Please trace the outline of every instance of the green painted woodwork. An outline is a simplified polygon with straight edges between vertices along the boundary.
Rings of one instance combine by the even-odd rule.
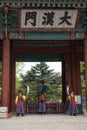
[[[20,28],[20,30],[22,35],[22,39],[37,40],[60,40],[60,39],[64,40],[69,39],[69,32],[66,32],[68,33],[62,31],[62,28],[60,31],[52,32],[52,30],[48,32],[46,31],[39,32],[39,29],[38,32],[35,32],[31,33],[25,30],[22,30],[22,32]],[[20,20],[19,19],[19,14],[20,16],[19,11],[21,9],[17,8],[13,7],[15,8],[9,8],[8,17],[8,24],[7,29],[10,39],[20,39],[19,34],[20,36],[19,28],[19,24]],[[81,11],[80,14],[80,18],[78,23],[78,27],[77,25],[76,27],[75,33],[72,34],[74,35],[72,39],[79,39],[83,38],[83,33],[86,32],[87,32],[87,11],[85,10],[79,10]],[[3,37],[0,37],[0,39],[2,39],[5,37],[3,36],[5,29],[5,18],[1,7],[0,14],[0,30],[2,34]],[[62,2],[67,1],[65,2],[70,2],[70,4],[74,1],[72,0],[55,0],[55,3],[58,2]],[[38,2],[38,1],[39,0],[34,1],[36,0],[27,0],[23,2],[29,2],[27,1],[34,3],[34,2]],[[18,0],[14,0],[14,1],[15,2],[17,2],[17,5],[19,1]],[[44,2],[45,1],[41,0],[39,2],[44,3]],[[80,0],[80,2],[85,2],[84,0]],[[49,0],[46,0],[45,2],[48,3]],[[75,0],[75,2],[79,2],[79,0]],[[20,0],[21,4],[22,4],[22,2],[24,1]],[[10,0],[9,1],[9,2],[12,2],[13,0]],[[54,0],[51,0],[52,3]],[[69,31],[72,32],[72,30]],[[8,1],[8,0],[6,1],[8,2]],[[50,9],[52,9],[51,7]]]
[[[42,40],[54,40],[65,39],[65,40],[69,38],[69,31],[68,33],[64,32],[61,29],[60,32],[53,33],[49,32],[35,32],[31,33],[27,31],[23,30],[23,32],[21,32],[22,36],[23,36],[22,39],[25,38],[23,39],[35,40],[39,40],[37,39]],[[10,10],[8,14],[8,24],[7,28],[10,35],[10,39],[19,39],[19,34],[20,34],[18,30],[19,26],[19,10],[17,9],[15,10]],[[74,33],[73,39],[79,39],[83,38],[83,32],[87,32],[87,11],[82,11],[80,15],[80,20],[79,18],[78,26],[76,28],[77,31],[78,32]],[[5,25],[4,16],[2,12],[0,12],[0,29],[2,33],[2,36],[5,30]],[[1,40],[3,38],[1,37],[0,37]]]
[[[84,37],[83,33],[79,32],[77,32],[76,34],[75,32],[75,37],[72,38],[79,39],[83,39]]]
[[[37,54],[33,53],[27,54],[19,53],[16,55],[16,59],[17,63],[19,61],[27,62],[34,61],[35,62],[40,61],[44,62],[42,61],[60,61],[64,58],[64,54],[60,53],[62,54],[47,53],[48,54],[44,53],[39,53]]]
[[[3,22],[3,15],[0,11],[0,23],[2,26]]]
[[[11,12],[9,11],[7,15],[7,25],[8,31],[13,30],[19,29],[18,28],[18,19],[19,17],[18,10],[11,10]],[[5,17],[3,13],[1,11],[0,13],[0,27],[4,32],[5,30],[5,25],[6,27],[5,22]]]
[[[9,10],[9,20],[8,18],[9,25],[8,27],[10,27],[7,29],[12,30],[12,29],[15,30],[18,28],[18,22],[19,18],[18,20],[19,16],[18,10],[11,10],[11,13]]]
[[[34,40],[53,40],[56,39],[54,40],[59,39],[63,39],[61,40],[66,39],[68,39],[68,33],[26,33],[28,34],[24,37],[27,39]]]
[[[87,32],[87,11],[82,11],[80,18],[79,22],[80,20],[80,26],[83,28],[84,32]]]
[[[4,16],[2,12],[0,12],[0,30],[4,30]]]

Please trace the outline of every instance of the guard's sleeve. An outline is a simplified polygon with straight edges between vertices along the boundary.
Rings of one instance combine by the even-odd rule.
[[[26,100],[26,96],[23,95],[23,100],[25,101]]]
[[[75,102],[78,102],[76,95],[75,97]]]
[[[17,105],[18,100],[18,96],[16,96],[15,102]]]
[[[70,95],[68,95],[67,100],[71,100]]]

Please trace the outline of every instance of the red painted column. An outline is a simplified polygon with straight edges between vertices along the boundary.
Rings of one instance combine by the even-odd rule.
[[[72,73],[71,64],[71,59],[70,52],[68,52],[66,56],[67,68],[67,86],[68,84],[71,90],[72,82],[72,75],[71,77]]]
[[[84,53],[85,65],[85,76],[86,88],[86,111],[87,109],[87,38],[84,42]]]
[[[76,45],[77,44],[73,43],[70,45],[71,57],[71,67],[72,71],[71,69],[72,73],[71,71],[72,83],[72,89],[75,93],[76,95],[77,93],[77,76],[76,63],[76,59],[77,61],[76,56]]]
[[[77,74],[76,71],[76,62],[75,64],[76,60],[76,45],[77,44],[73,43],[70,45],[71,57],[71,65],[72,73],[71,71],[72,81],[72,90],[76,93],[77,92],[76,87],[77,86],[76,75]]]
[[[2,106],[4,106],[8,107],[8,111],[10,111],[10,40],[8,39],[4,39],[3,44],[3,57],[2,72]]]
[[[62,62],[62,101],[65,105],[66,101],[66,63],[64,59]]]
[[[81,95],[81,85],[80,70],[80,60],[78,56],[77,47],[77,43],[71,43],[70,46],[70,53],[68,54],[70,54],[67,59],[68,59],[68,67],[71,67],[67,69],[69,70],[68,71],[69,77],[68,75],[69,78],[68,79],[70,84],[69,84],[71,88],[75,93],[77,95]]]
[[[76,67],[77,73],[76,71],[77,75],[77,87],[76,85],[77,89],[77,95],[81,95],[82,94],[81,89],[81,80],[80,67],[80,58],[77,54]]]
[[[15,110],[15,55],[12,47],[11,51],[12,49],[11,54],[11,85],[10,90],[11,88],[11,95],[10,100],[11,104],[10,102],[11,112],[14,112]]]

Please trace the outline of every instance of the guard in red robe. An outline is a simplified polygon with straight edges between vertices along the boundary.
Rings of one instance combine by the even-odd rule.
[[[75,97],[73,90],[70,95],[68,97],[69,102],[69,106],[68,113],[70,113],[72,115],[76,115],[78,113],[77,104],[78,102],[76,96]]]
[[[24,113],[24,102],[27,98],[28,97],[24,96],[22,90],[19,90],[18,92],[18,96],[17,94],[15,101],[16,107],[16,113],[18,117],[19,115],[20,113],[23,117]]]

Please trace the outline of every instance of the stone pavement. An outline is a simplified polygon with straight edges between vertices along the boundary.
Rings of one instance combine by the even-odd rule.
[[[0,119],[0,130],[87,130],[87,114],[79,115],[75,116],[71,116],[67,114],[47,114],[43,115],[37,114],[38,115],[31,114],[29,115],[25,115],[24,117],[18,116],[20,117],[16,117],[16,115],[13,115],[12,118],[6,119]]]

